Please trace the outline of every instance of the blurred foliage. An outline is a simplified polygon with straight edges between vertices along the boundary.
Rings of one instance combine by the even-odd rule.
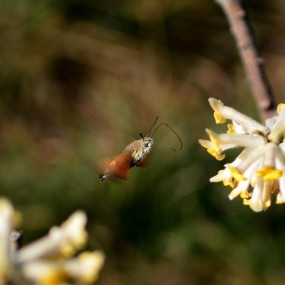
[[[104,285],[131,284],[137,285],[220,284],[266,284],[275,285],[284,284],[285,248],[285,233],[284,206],[273,206],[266,213],[254,214],[238,200],[227,201],[228,190],[221,185],[210,185],[209,180],[224,163],[213,160],[197,143],[198,138],[206,137],[203,129],[213,126],[212,112],[207,101],[208,97],[216,97],[258,119],[256,108],[232,37],[225,17],[215,1],[185,0],[108,1],[74,0],[59,1],[3,0],[0,4],[0,151],[1,155],[0,176],[1,195],[9,198],[24,215],[24,238],[26,242],[44,234],[51,225],[60,223],[73,211],[80,208],[87,212],[89,219],[90,247],[103,249],[107,256],[107,263],[97,284]],[[284,100],[285,83],[284,79],[285,51],[284,27],[285,3],[280,0],[267,1],[247,0],[246,4],[262,56],[266,59],[267,68],[278,102]],[[171,152],[178,142],[170,131],[162,128],[156,135],[151,164],[145,169],[132,169],[128,183],[99,182],[96,170],[98,164],[103,158],[117,154],[141,132],[146,133],[157,114],[161,121],[170,124],[180,135],[183,141],[183,151]]]

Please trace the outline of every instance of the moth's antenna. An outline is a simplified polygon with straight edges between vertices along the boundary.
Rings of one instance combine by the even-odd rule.
[[[181,150],[183,145],[182,142],[181,138],[180,137],[169,125],[165,123],[160,123],[162,124],[159,124],[153,132],[151,136],[152,138],[156,132],[160,127],[164,125],[170,129],[176,136],[178,139],[180,143],[180,148],[178,149],[172,149],[173,151],[177,151]],[[158,117],[157,118],[155,122],[157,121]]]
[[[150,128],[148,132],[147,131],[147,136],[149,136],[151,132],[151,131],[157,122],[159,117],[160,116],[157,116]]]
[[[140,133],[140,137],[143,139],[144,139],[144,135],[143,137],[142,133]]]

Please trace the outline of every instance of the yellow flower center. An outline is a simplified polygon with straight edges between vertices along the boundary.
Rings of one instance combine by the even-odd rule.
[[[265,180],[274,180],[278,179],[283,175],[283,171],[278,169],[276,169],[270,166],[264,166],[264,168],[256,172],[256,176],[258,177],[262,177],[264,181]]]

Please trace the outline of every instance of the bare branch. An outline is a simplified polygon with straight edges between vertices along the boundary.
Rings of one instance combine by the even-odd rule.
[[[249,25],[245,17],[245,13],[240,0],[215,0],[223,9],[227,17],[231,27],[232,32],[236,40],[240,55],[242,59],[252,90],[261,113],[264,119],[272,116],[276,109],[276,105],[272,90],[266,75],[264,64],[264,61],[258,54]]]

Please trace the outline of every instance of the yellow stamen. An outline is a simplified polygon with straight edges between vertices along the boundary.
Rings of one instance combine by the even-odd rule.
[[[224,154],[220,154],[219,151],[218,151],[215,149],[209,149],[211,148],[207,149],[207,152],[211,154],[213,156],[218,160],[222,160],[226,157],[225,156]]]
[[[212,143],[212,148],[207,150],[210,154],[214,156],[217,160],[222,160],[226,156],[221,154],[222,151],[219,146],[219,142],[215,134],[215,133],[210,130],[209,130],[207,131],[210,139]]]
[[[222,116],[219,112],[215,111],[214,113],[214,117],[216,124],[222,124],[226,122],[227,120],[226,118]]]
[[[232,178],[227,178],[229,179],[224,179],[223,181],[223,185],[226,186],[231,186],[229,187],[234,188],[235,184],[235,183]]]
[[[277,107],[277,111],[279,114],[284,107],[285,105],[284,103],[280,103]]]
[[[213,182],[215,182],[222,181],[224,186],[230,186],[232,188],[236,187],[236,182],[228,171],[228,169],[224,169],[217,172],[219,173],[214,177],[215,178],[219,176],[220,176],[220,179],[218,180],[213,179],[213,178],[213,176],[210,181]],[[224,177],[224,179],[221,178]]]
[[[208,152],[218,160],[220,160],[224,159],[225,155],[220,153],[222,152],[222,151],[219,146],[219,142],[218,138],[214,132],[208,129],[207,128],[207,132],[211,141],[204,140],[200,139],[199,142],[202,146],[206,148]]]
[[[231,166],[227,166],[230,171],[231,171],[232,177],[238,181],[238,182],[243,181],[247,180],[246,179],[243,175],[243,174],[239,172],[239,170]]]
[[[283,171],[278,169],[276,169],[270,166],[264,166],[264,168],[258,171],[256,171],[256,176],[258,177],[262,177],[264,181],[265,180],[274,180],[278,179],[283,175]]]
[[[243,204],[248,206],[250,204],[250,200],[249,200],[245,198],[244,200],[243,198]]]
[[[227,125],[228,129],[227,134],[233,135],[236,134],[235,128],[233,124],[229,124]]]
[[[94,282],[98,277],[99,270],[100,270],[104,262],[105,257],[103,253],[99,252],[92,252],[94,253],[88,252],[83,252],[83,253],[79,255],[78,259],[82,264],[83,268],[82,273],[79,279],[82,283],[87,284],[93,284]]]
[[[199,142],[203,147],[207,149],[208,153],[209,153],[213,156],[218,160],[220,160],[224,159],[225,155],[220,153],[221,151],[218,146],[214,143],[207,140],[204,140],[200,139]]]
[[[46,274],[39,280],[39,284],[42,285],[58,284],[62,284],[67,278],[67,276],[65,272],[60,269],[58,269],[54,268],[52,271],[47,274]]]
[[[85,245],[88,236],[86,231],[84,230],[80,232],[79,231],[76,237],[72,241],[71,239],[63,244],[60,249],[61,253],[65,256],[71,256],[75,253],[77,249],[81,248]]]
[[[252,197],[252,193],[251,193],[247,191],[244,191],[240,193],[240,197],[243,199],[247,199]]]

